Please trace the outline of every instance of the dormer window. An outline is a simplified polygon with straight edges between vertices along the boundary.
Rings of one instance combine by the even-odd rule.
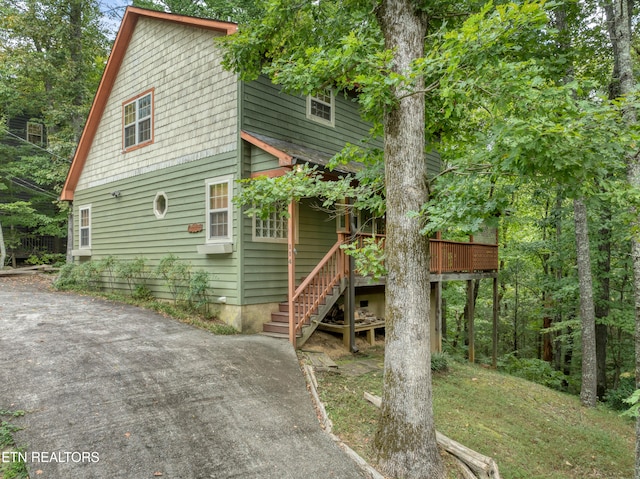
[[[307,97],[307,118],[333,127],[335,122],[335,98],[332,89],[327,89]]]
[[[123,103],[123,149],[126,151],[149,144],[153,142],[153,90],[149,90]]]
[[[26,131],[26,140],[31,143],[42,146],[44,142],[44,128],[42,124],[34,122],[27,122]]]

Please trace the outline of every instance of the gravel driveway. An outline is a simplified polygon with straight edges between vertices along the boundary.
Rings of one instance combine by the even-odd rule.
[[[14,436],[18,445],[23,445],[31,478],[79,479],[106,478],[266,478],[282,479],[365,478],[362,472],[319,427],[294,351],[287,342],[260,336],[216,336],[142,309],[80,295],[52,292],[35,282],[0,278],[0,409],[23,410],[28,414],[10,421],[24,428]]]

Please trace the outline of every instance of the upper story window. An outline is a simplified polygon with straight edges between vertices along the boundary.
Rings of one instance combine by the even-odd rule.
[[[42,124],[34,122],[27,122],[26,129],[26,140],[31,143],[39,145],[43,145],[44,141],[44,127]]]
[[[332,89],[326,89],[326,90],[319,92],[315,95],[309,95],[307,98],[307,118],[333,127],[335,123],[335,98]]]
[[[123,147],[125,151],[138,147],[144,146],[153,142],[153,89],[138,95],[138,96],[123,103]]]
[[[86,206],[81,206],[79,209],[79,246],[81,249],[86,248],[91,248],[91,206],[90,205]]]
[[[206,181],[206,210],[207,242],[214,243],[227,242],[231,242],[232,238],[232,203],[233,185],[231,176],[226,176]]]

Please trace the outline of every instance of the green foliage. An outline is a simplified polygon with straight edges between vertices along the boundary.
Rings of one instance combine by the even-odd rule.
[[[79,290],[98,291],[101,287],[101,276],[102,272],[101,265],[94,262],[88,261],[79,264],[71,263],[64,264],[61,268],[56,279],[53,284],[56,289],[63,290]]]
[[[64,290],[73,289],[76,285],[75,270],[77,266],[73,263],[67,263],[62,265],[54,282],[53,283],[54,288],[60,290]]]
[[[252,19],[258,18],[263,12],[262,6],[262,2],[254,0],[205,0],[201,2],[194,2],[190,0],[133,0],[133,6],[185,15],[196,16],[202,18],[210,18],[223,21],[229,21],[239,23],[244,23]]]
[[[59,266],[63,264],[66,260],[66,256],[61,253],[38,253],[30,256],[25,262],[26,264],[35,265],[50,265]]]
[[[64,0],[56,2],[32,1],[19,4],[11,0],[0,0],[0,50],[2,54],[0,65],[0,123],[4,124],[5,119],[23,117],[45,125],[45,145],[35,145],[25,141],[23,132],[0,131],[0,188],[3,192],[3,199],[0,209],[3,227],[13,226],[15,235],[33,234],[60,237],[66,237],[67,206],[57,201],[74,150],[105,64],[109,45],[102,29],[98,3],[93,0],[82,2]]]
[[[108,285],[111,290],[114,286],[114,281],[117,275],[119,267],[119,261],[115,258],[110,255],[100,260],[100,267],[103,271],[107,273],[109,283]]]
[[[3,479],[29,479],[28,470],[24,461],[20,458],[19,460],[15,461],[11,461],[7,463],[0,465],[0,472],[2,475]],[[15,452],[24,454],[25,450],[22,448],[17,448]]]
[[[208,306],[210,302],[209,274],[201,269],[190,274],[186,294],[186,299],[189,305],[193,307],[197,310],[204,308],[205,314],[208,313]]]
[[[436,352],[431,354],[431,370],[434,372],[446,372],[449,368],[449,363],[450,359],[448,354],[446,352],[440,353]]]
[[[168,254],[161,259],[155,270],[155,274],[159,277],[163,279],[173,298],[175,305],[180,296],[183,296],[189,292],[189,282],[191,266],[190,264],[181,260],[176,256],[172,254]]]
[[[384,249],[381,247],[380,240],[373,237],[365,238],[361,246],[354,242],[346,244],[341,246],[346,254],[355,258],[355,263],[356,269],[361,276],[370,276],[375,279],[383,277],[387,274],[384,264]]]
[[[75,276],[78,287],[92,291],[97,291],[101,289],[102,279],[101,281],[102,269],[100,263],[89,261],[79,263],[75,269]]]
[[[10,461],[0,461],[0,477],[7,479],[28,479],[28,473],[26,465],[20,456],[14,458],[11,453],[25,453],[24,448],[14,446],[13,434],[23,428],[14,425],[7,421],[3,420],[0,423],[0,453],[5,452],[9,452]],[[0,409],[0,416],[19,417],[24,416],[25,411],[12,411]]]
[[[131,261],[123,261],[116,264],[115,267],[116,275],[127,282],[131,295],[133,296],[139,286],[145,284],[149,276],[149,271],[147,271],[147,262],[146,258],[140,256]]]
[[[153,298],[153,294],[146,284],[136,284],[134,292],[133,290],[132,296],[134,299],[143,300],[150,300]]]
[[[509,374],[526,379],[551,388],[562,391],[566,389],[567,379],[562,372],[554,370],[548,362],[533,358],[517,358],[515,355],[511,354],[499,359],[499,369]]]
[[[636,418],[640,415],[640,389],[636,389],[630,397],[626,398],[624,402],[631,407],[622,414]]]
[[[608,390],[604,399],[607,406],[614,410],[621,411],[627,411],[632,414],[629,410],[630,404],[634,415],[638,410],[638,393],[636,390],[635,377],[631,374],[622,374],[617,388]]]

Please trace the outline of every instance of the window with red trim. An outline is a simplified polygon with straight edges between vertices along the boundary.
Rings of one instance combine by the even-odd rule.
[[[127,102],[123,103],[123,146],[124,150],[128,150],[140,146],[151,143],[153,139],[153,91],[149,91],[144,93],[133,99]]]

